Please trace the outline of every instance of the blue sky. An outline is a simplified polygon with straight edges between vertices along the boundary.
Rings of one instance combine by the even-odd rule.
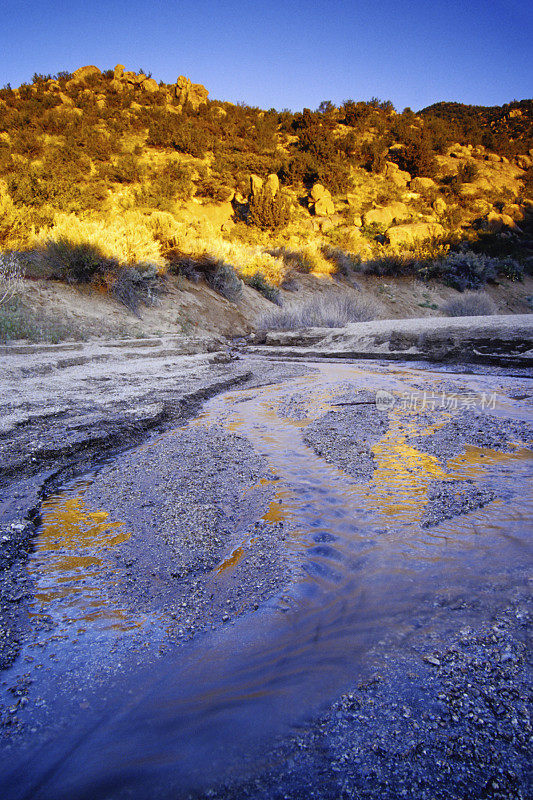
[[[103,69],[122,62],[128,69],[146,68],[157,79],[173,83],[181,73],[206,86],[212,98],[244,102],[266,108],[314,109],[326,98],[338,104],[347,99],[389,98],[399,110],[410,105],[415,111],[440,99],[490,105],[533,96],[533,5],[525,0],[389,0],[370,2],[359,0],[204,0],[177,2],[118,0],[54,0],[0,0],[0,85],[30,81],[34,72],[49,73],[93,63]]]

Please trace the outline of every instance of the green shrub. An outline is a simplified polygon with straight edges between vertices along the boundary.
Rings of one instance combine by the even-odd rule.
[[[227,299],[233,302],[237,301],[241,295],[243,290],[243,286],[242,282],[237,275],[233,267],[223,262],[219,262],[215,270],[206,276],[209,284],[215,291]]]
[[[249,224],[253,225],[263,230],[278,230],[287,226],[290,220],[290,204],[280,191],[274,197],[267,191],[262,191],[250,197],[248,220]]]
[[[256,271],[252,276],[248,276],[244,278],[245,283],[263,295],[269,301],[277,305],[282,305],[280,290],[270,283],[260,271]]]

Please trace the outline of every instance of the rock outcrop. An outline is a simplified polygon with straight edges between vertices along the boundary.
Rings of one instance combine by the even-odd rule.
[[[445,233],[444,227],[438,223],[423,222],[418,223],[404,224],[389,228],[385,234],[390,245],[394,247],[409,246],[428,239],[442,237]]]
[[[100,69],[92,64],[88,66],[81,67],[74,71],[72,75],[71,82],[76,83],[80,83],[84,82],[87,78],[93,75],[99,76],[102,74]]]
[[[182,106],[187,102],[191,104],[194,109],[207,102],[209,91],[201,84],[196,84],[184,76],[179,76],[174,87],[175,96],[180,106]]]
[[[178,106],[181,107],[188,102],[196,109],[207,102],[208,91],[202,84],[193,84],[190,79],[180,75],[175,84],[161,86],[152,78],[142,73],[138,74],[132,71],[126,71],[124,65],[116,64],[111,85],[116,92],[142,90],[153,94],[164,90],[169,101],[168,110],[180,110],[177,106],[171,104],[177,101]]]
[[[402,171],[395,162],[386,162],[384,171],[385,177],[393,183],[397,188],[405,188],[411,180],[410,172]]]
[[[404,203],[397,201],[383,207],[378,207],[369,210],[363,214],[363,222],[365,226],[373,225],[377,225],[381,227],[387,228],[391,226],[393,222],[405,220],[411,216],[410,210]]]

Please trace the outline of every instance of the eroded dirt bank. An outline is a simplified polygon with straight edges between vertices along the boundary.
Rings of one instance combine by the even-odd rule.
[[[428,365],[275,363],[244,358],[234,362],[230,353],[195,357],[189,371],[167,354],[125,375],[116,363],[106,407],[87,397],[82,423],[72,395],[63,397],[62,415],[35,419],[29,399],[24,424],[5,426],[4,450],[12,466],[4,472],[5,530],[5,630],[15,645],[6,645],[2,691],[3,747],[10,763],[1,772],[9,797],[210,797],[521,798],[527,796],[528,679],[527,645],[531,456],[531,389],[528,381],[503,372],[445,373]],[[123,380],[123,407],[131,413],[148,403],[181,411],[142,426],[128,439],[118,396]],[[77,425],[86,437],[112,418],[116,433],[77,451],[68,438]],[[44,479],[57,492],[39,505]],[[37,540],[25,514],[36,508]],[[52,389],[34,384],[35,398]]]

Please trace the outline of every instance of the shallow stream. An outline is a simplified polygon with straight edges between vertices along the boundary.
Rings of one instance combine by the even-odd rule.
[[[408,393],[453,391],[453,380],[467,393],[498,395],[489,412],[501,418],[531,419],[531,410],[510,396],[526,383],[521,379],[444,373],[411,367],[367,364],[363,367],[347,364],[317,364],[313,374],[263,388],[230,392],[210,400],[190,426],[218,425],[245,438],[267,459],[276,493],[263,517],[266,524],[284,520],[290,533],[285,544],[300,577],[262,608],[178,648],[167,647],[165,613],[133,615],[116,604],[108,589],[121,574],[113,574],[100,558],[136,534],[113,516],[113,509],[87,509],[83,495],[91,476],[43,503],[41,533],[28,567],[38,583],[33,609],[36,633],[4,681],[5,686],[31,673],[34,692],[42,698],[44,718],[74,684],[72,704],[52,742],[26,746],[24,774],[2,770],[8,781],[7,797],[58,798],[178,797],[261,762],[273,738],[312,717],[369,669],[378,652],[386,655],[391,642],[409,648],[411,635],[424,629],[432,636],[445,637],[450,630],[488,615],[492,607],[526,581],[526,566],[531,563],[530,535],[533,506],[533,453],[518,442],[506,452],[472,446],[443,463],[412,445],[414,437],[430,435],[455,412],[447,406],[433,422],[412,414],[398,401]],[[327,412],[357,402],[373,405],[368,393],[387,392],[397,401],[389,410],[389,427],[372,446],[375,468],[371,481],[359,482],[313,452],[303,441],[304,427]],[[450,480],[475,482],[498,496],[484,507],[425,528],[422,521],[430,483]],[[245,539],[227,553],[216,569],[217,577],[230,580],[235,567],[247,558],[251,542]],[[114,665],[103,674],[99,669],[107,661]],[[157,458],[157,438],[149,442]]]

